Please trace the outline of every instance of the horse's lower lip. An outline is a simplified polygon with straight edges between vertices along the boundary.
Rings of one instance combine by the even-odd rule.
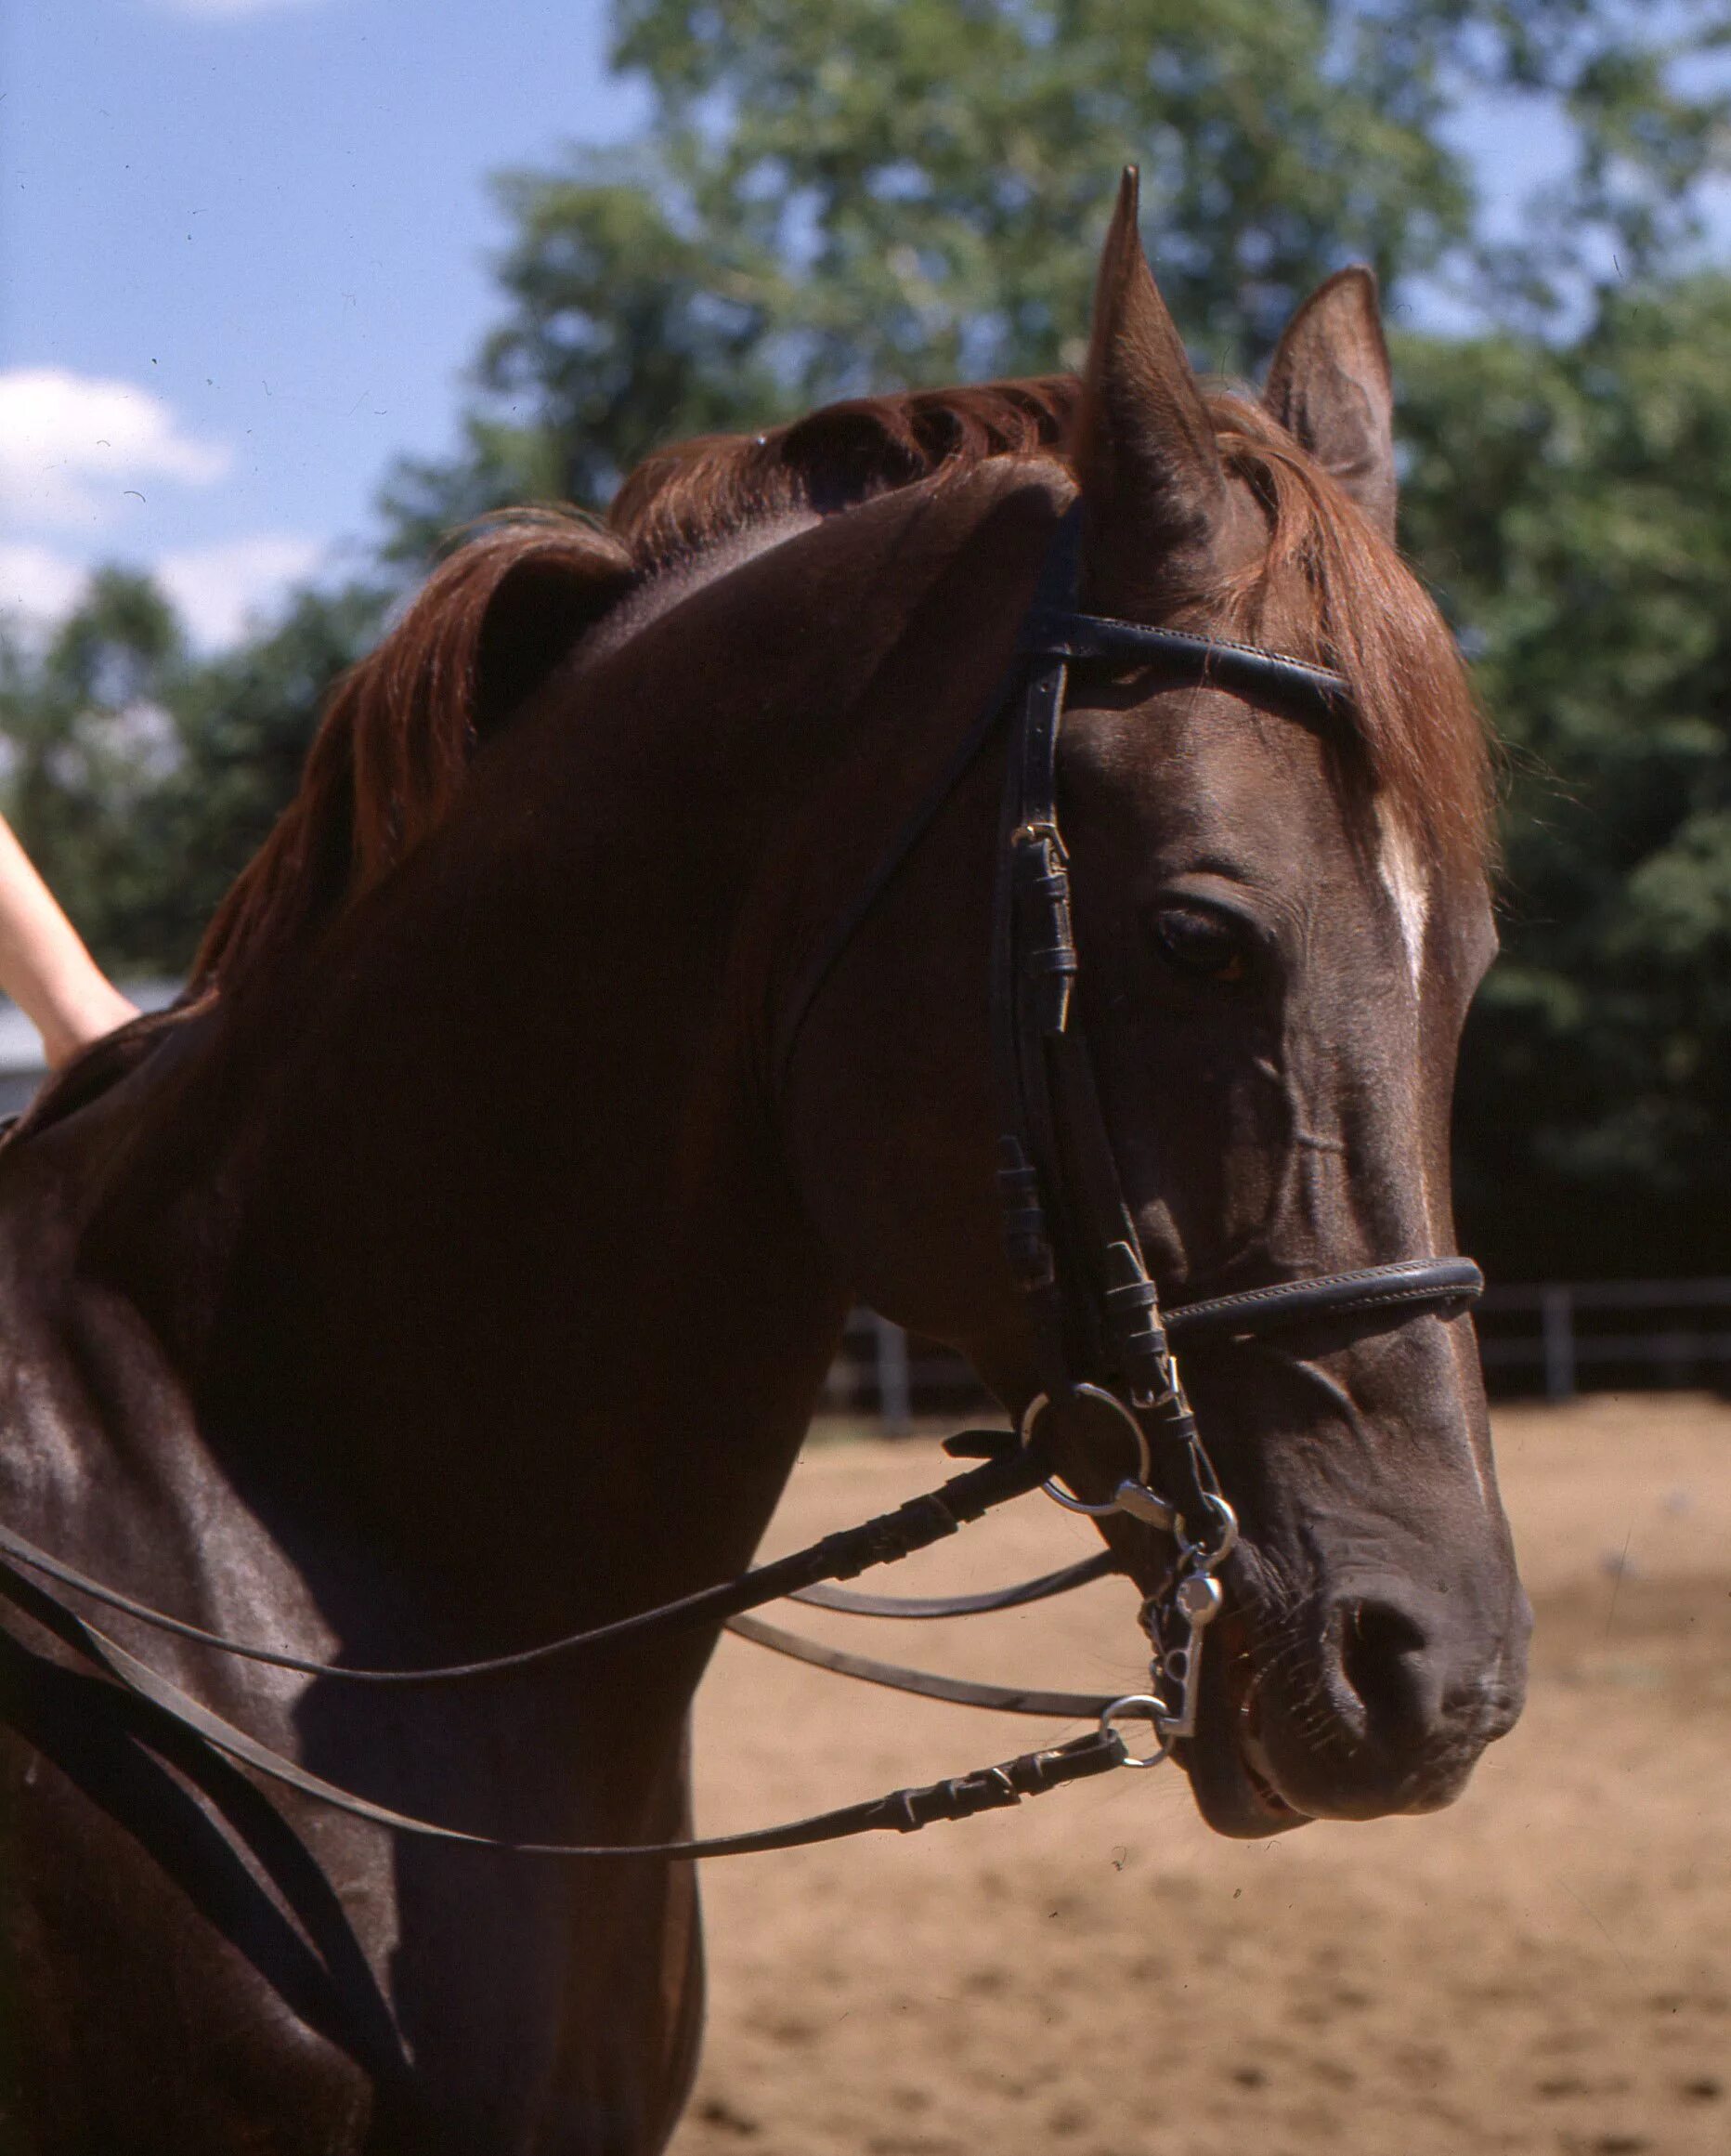
[[[1256,1677],[1246,1668],[1234,1700],[1231,1724],[1236,1742],[1238,1761],[1254,1799],[1270,1820],[1290,1823],[1310,1817],[1287,1800],[1281,1793],[1259,1731],[1258,1693]]]
[[[1259,1738],[1255,1679],[1243,1621],[1229,1610],[1208,1644],[1196,1731],[1176,1747],[1178,1759],[1188,1773],[1202,1817],[1216,1833],[1236,1839],[1261,1839],[1289,1832],[1308,1823],[1310,1816],[1282,1796]]]
[[[1259,1738],[1247,1730],[1241,1730],[1239,1755],[1240,1762],[1255,1799],[1271,1819],[1288,1822],[1308,1818],[1281,1795],[1274,1782],[1272,1770]]]

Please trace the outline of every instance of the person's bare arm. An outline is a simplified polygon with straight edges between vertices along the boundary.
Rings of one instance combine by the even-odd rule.
[[[57,1069],[81,1049],[137,1014],[135,1007],[107,980],[4,819],[0,817],[0,987],[24,1011],[42,1035],[47,1065]]]

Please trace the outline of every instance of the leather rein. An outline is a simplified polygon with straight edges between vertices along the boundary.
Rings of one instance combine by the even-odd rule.
[[[1223,1599],[1216,1575],[1238,1532],[1182,1387],[1173,1340],[1256,1337],[1308,1319],[1384,1321],[1464,1308],[1483,1290],[1479,1269],[1464,1258],[1411,1259],[1247,1290],[1162,1310],[1121,1185],[1085,1038],[1071,1017],[1078,961],[1071,919],[1068,864],[1057,812],[1057,758],[1071,665],[1103,660],[1256,697],[1308,721],[1338,722],[1351,697],[1342,674],[1257,647],[1077,612],[1078,507],[1062,518],[1020,636],[1014,672],[904,825],[789,1000],[776,1062],[784,1078],[806,1016],[854,934],[1006,716],[1012,715],[994,896],[990,992],[1005,1246],[1028,1313],[1041,1390],[1016,1431],[967,1431],[944,1441],[951,1455],[983,1462],[892,1511],[676,1601],[515,1653],[437,1668],[380,1669],[328,1664],[234,1639],[174,1617],[96,1580],[0,1523],[0,1594],[127,1694],[227,1756],[323,1804],[400,1833],[540,1856],[663,1862],[759,1852],[971,1816],[1120,1766],[1155,1766],[1194,1731],[1203,1639]],[[1097,1724],[1087,1735],[962,1775],[751,1833],[649,1844],[589,1846],[502,1840],[403,1814],[324,1781],[219,1717],[50,1593],[44,1579],[161,1631],[233,1656],[319,1679],[401,1688],[478,1680],[586,1653],[631,1648],[710,1623],[830,1671],[956,1704]],[[1117,1569],[1110,1550],[1035,1579],[973,1595],[883,1598],[833,1586],[938,1542],[998,1505],[1042,1487],[1067,1508],[1098,1515],[1123,1510],[1173,1542],[1167,1584],[1142,1609],[1153,1653],[1149,1692],[1117,1698],[968,1682],[806,1641],[747,1614],[783,1598],[860,1616],[937,1619],[1026,1605],[1075,1588]],[[1126,1468],[1108,1503],[1086,1504],[1053,1479],[1053,1436],[1074,1417],[1112,1430]],[[1151,1724],[1157,1744],[1147,1757],[1129,1753],[1116,1725],[1130,1718]]]

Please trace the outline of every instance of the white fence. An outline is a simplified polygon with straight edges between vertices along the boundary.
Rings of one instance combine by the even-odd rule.
[[[1529,1371],[1539,1377],[1546,1398],[1563,1402],[1594,1381],[1628,1382],[1631,1375],[1670,1389],[1724,1381],[1731,1374],[1731,1278],[1552,1284],[1490,1288],[1480,1304],[1480,1350],[1489,1374]]]
[[[1627,1384],[1673,1389],[1731,1382],[1731,1277],[1712,1279],[1534,1284],[1490,1288],[1477,1309],[1480,1351],[1493,1392],[1538,1392],[1553,1402],[1568,1401],[1582,1389]],[[873,1414],[886,1435],[905,1434],[918,1412],[940,1413],[966,1408],[982,1399],[981,1390],[962,1358],[931,1343],[917,1341],[874,1312],[855,1310],[826,1383],[824,1405],[832,1410]]]

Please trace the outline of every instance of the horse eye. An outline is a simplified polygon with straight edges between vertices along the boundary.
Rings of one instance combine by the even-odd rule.
[[[1218,914],[1202,908],[1175,906],[1163,908],[1154,921],[1154,940],[1163,958],[1177,970],[1191,976],[1227,984],[1242,981],[1249,971],[1249,956],[1243,930]]]

